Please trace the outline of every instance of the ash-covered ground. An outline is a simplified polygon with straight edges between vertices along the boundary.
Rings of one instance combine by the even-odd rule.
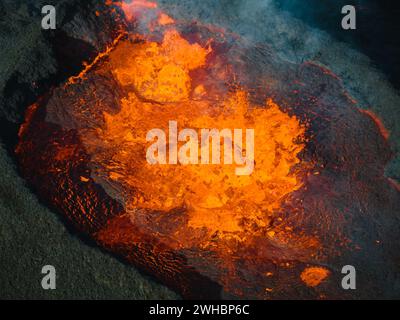
[[[16,141],[17,129],[23,118],[24,110],[50,87],[79,72],[82,60],[90,59],[109,42],[113,27],[112,20],[96,17],[95,11],[101,7],[101,1],[57,1],[59,27],[57,32],[50,34],[40,29],[41,9],[45,1],[2,1],[0,6],[0,118],[2,145],[0,153],[0,258],[2,269],[0,273],[0,298],[123,298],[138,299],[177,298],[176,294],[136,270],[97,248],[90,241],[75,233],[54,213],[41,204],[19,176],[11,152]],[[351,36],[339,37],[334,32],[330,33],[317,29],[319,23],[308,16],[306,7],[300,15],[296,1],[249,0],[221,1],[200,1],[160,0],[159,5],[172,17],[199,20],[223,27],[252,41],[266,43],[283,58],[294,62],[313,61],[328,67],[342,79],[345,87],[358,102],[360,108],[372,110],[379,116],[390,133],[390,142],[395,155],[400,148],[399,132],[400,128],[399,95],[387,78],[396,79],[392,74],[386,75],[387,66],[379,60],[380,56],[370,54],[372,60],[360,51],[372,53],[353,41]],[[57,291],[44,291],[40,286],[42,266],[48,264],[55,265],[58,274]],[[387,176],[400,180],[400,158],[396,155],[387,169]],[[332,6],[328,9],[321,7],[313,8],[313,16],[331,15]],[[340,28],[340,21],[329,20],[332,24],[325,21],[323,27],[328,31],[335,30],[334,23]],[[358,1],[364,6],[368,6],[368,1]],[[337,12],[342,7],[338,3]]]

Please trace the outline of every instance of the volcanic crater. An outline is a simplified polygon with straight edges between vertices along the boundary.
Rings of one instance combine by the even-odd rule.
[[[357,263],[363,275],[372,275],[382,286],[389,285],[386,275],[395,273],[400,250],[398,242],[400,195],[396,184],[384,176],[385,166],[393,155],[383,126],[375,115],[361,110],[346,91],[340,79],[326,68],[311,62],[295,64],[278,57],[268,45],[255,44],[237,35],[199,22],[177,21],[154,6],[135,7],[119,4],[125,15],[124,25],[112,44],[78,75],[52,90],[29,108],[19,132],[19,141],[16,152],[21,172],[41,199],[67,217],[77,229],[89,235],[101,246],[151,274],[187,298],[240,298],[244,299],[319,298],[358,298],[369,295],[377,286],[364,277],[359,280],[363,290],[344,292],[340,287],[341,267]],[[248,176],[235,175],[235,166],[222,164],[152,165],[146,162],[146,133],[153,128],[167,129],[169,120],[175,120],[184,128],[253,128],[255,133],[254,171]],[[383,275],[378,263],[384,259],[392,261]]]

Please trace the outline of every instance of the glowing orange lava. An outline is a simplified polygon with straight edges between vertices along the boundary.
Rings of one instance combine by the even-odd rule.
[[[301,274],[301,279],[307,286],[311,287],[315,287],[319,285],[329,276],[330,272],[326,268],[320,267],[307,267]]]
[[[281,111],[278,105],[269,98],[262,107],[249,102],[248,95],[244,89],[237,89],[211,102],[207,97],[207,91],[202,83],[194,85],[191,71],[207,66],[207,56],[213,51],[210,47],[202,47],[196,43],[189,43],[176,30],[172,29],[165,32],[162,42],[142,41],[122,41],[109,56],[109,67],[122,88],[128,88],[129,94],[121,100],[121,111],[116,114],[104,113],[105,127],[86,131],[82,136],[83,142],[96,167],[105,168],[107,179],[124,186],[126,191],[125,206],[130,213],[140,209],[166,211],[183,208],[188,216],[188,222],[182,228],[206,231],[205,242],[216,236],[220,238],[234,238],[240,241],[244,240],[248,231],[266,227],[274,211],[279,208],[282,200],[302,185],[294,169],[299,162],[298,154],[304,147],[304,128],[297,119]],[[235,174],[235,166],[226,164],[212,165],[150,165],[146,160],[146,148],[150,145],[146,140],[146,133],[153,128],[168,130],[169,120],[176,120],[180,128],[255,129],[255,168],[250,176],[239,176]]]

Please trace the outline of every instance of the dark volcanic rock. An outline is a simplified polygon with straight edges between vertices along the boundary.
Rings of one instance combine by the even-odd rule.
[[[0,57],[0,120],[3,126],[21,122],[27,106],[31,104],[52,86],[79,72],[84,61],[89,61],[107,46],[113,39],[118,28],[118,22],[103,1],[94,0],[86,1],[56,0],[51,3],[57,8],[57,30],[41,30],[41,8],[49,2],[43,1],[11,1],[7,0],[0,3]],[[5,130],[1,130],[3,136],[12,134]]]

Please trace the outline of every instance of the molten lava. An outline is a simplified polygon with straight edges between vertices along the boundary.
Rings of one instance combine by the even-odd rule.
[[[121,111],[115,115],[104,113],[105,127],[88,130],[82,134],[82,140],[87,151],[92,156],[93,166],[103,168],[102,176],[124,186],[126,191],[125,206],[131,212],[140,209],[168,211],[184,207],[189,217],[186,225],[180,228],[194,228],[207,230],[207,235],[198,240],[204,245],[214,237],[234,237],[243,240],[250,230],[257,231],[268,226],[272,215],[286,196],[302,186],[293,169],[300,162],[297,156],[303,147],[304,128],[297,119],[286,114],[270,99],[262,106],[252,105],[248,100],[246,92],[239,89],[213,101],[209,100],[203,83],[197,83],[193,89],[191,71],[205,66],[207,56],[211,49],[202,47],[196,43],[191,44],[180,36],[177,31],[173,30],[165,33],[162,43],[145,41],[137,43],[125,42],[120,45],[110,55],[110,66],[120,86],[133,88],[128,96],[121,99]],[[168,121],[176,119],[182,127],[207,128],[255,128],[255,170],[250,176],[236,176],[233,165],[222,164],[218,165],[151,165],[146,162],[146,149],[149,144],[146,140],[146,133],[153,128],[167,129]],[[176,236],[181,246],[190,245],[178,229]]]

